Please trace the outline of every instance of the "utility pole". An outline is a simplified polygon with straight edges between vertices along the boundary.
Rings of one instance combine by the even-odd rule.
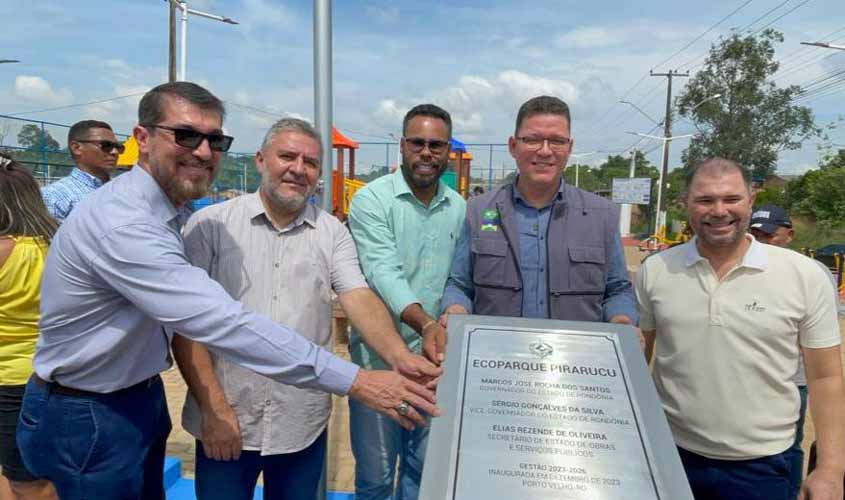
[[[175,38],[176,24],[176,5],[172,2],[168,2],[169,6],[169,24],[168,47],[168,82],[172,82],[176,81],[176,42]]]
[[[668,179],[668,170],[669,144],[671,140],[671,123],[672,113],[671,109],[672,89],[672,81],[673,77],[689,77],[689,72],[680,73],[677,70],[666,73],[656,73],[650,71],[651,76],[668,77],[665,119],[664,120],[664,135],[663,154],[661,172],[660,189],[658,190],[657,211],[657,223],[655,229],[655,233],[659,236],[665,236],[665,198],[662,194],[666,188],[665,184]]]

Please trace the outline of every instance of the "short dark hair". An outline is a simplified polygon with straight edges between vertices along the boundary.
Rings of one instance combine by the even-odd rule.
[[[743,167],[737,162],[719,157],[713,157],[697,161],[687,172],[685,178],[685,195],[689,193],[689,190],[696,176],[703,170],[714,170],[721,174],[731,171],[738,171],[741,175],[746,188],[750,194],[751,190],[751,179],[749,171]]]
[[[563,116],[571,127],[571,117],[569,108],[567,104],[558,97],[542,95],[530,99],[521,105],[517,114],[514,134],[517,134],[524,120],[532,116],[540,114],[547,114]]]
[[[164,118],[164,102],[165,96],[184,100],[204,111],[210,111],[219,114],[222,123],[226,114],[225,107],[222,101],[200,85],[190,82],[179,81],[161,84],[147,92],[140,101],[138,111],[138,123],[142,126],[159,124]]]
[[[68,132],[68,145],[72,142],[86,139],[87,133],[90,129],[100,128],[112,130],[112,127],[106,122],[95,120],[82,120],[72,125]]]
[[[408,124],[413,117],[422,116],[436,118],[441,120],[446,124],[449,137],[450,139],[452,136],[452,122],[450,114],[442,108],[433,104],[420,104],[410,109],[406,114],[403,120],[403,126],[402,131],[404,137]]]

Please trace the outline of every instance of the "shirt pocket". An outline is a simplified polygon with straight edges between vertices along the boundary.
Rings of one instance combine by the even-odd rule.
[[[606,262],[605,249],[602,247],[580,246],[578,247],[569,247],[570,272],[569,273],[569,289],[572,292],[591,293],[603,293],[605,288],[605,280]]]
[[[504,286],[505,277],[506,259],[508,255],[508,246],[506,241],[502,239],[473,238],[471,242],[471,249],[474,261],[473,268],[473,282],[478,285],[495,286]]]

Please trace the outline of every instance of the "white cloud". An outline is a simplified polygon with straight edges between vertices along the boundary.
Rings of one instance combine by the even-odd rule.
[[[501,72],[498,76],[498,81],[504,86],[506,91],[518,102],[521,103],[532,97],[540,95],[551,95],[556,96],[571,104],[577,100],[578,96],[578,92],[574,84],[565,80],[559,80],[530,75],[516,70],[508,70]]]
[[[400,9],[396,6],[386,6],[366,5],[364,8],[367,18],[383,25],[389,25],[396,24],[400,19]]]
[[[282,30],[287,31],[293,29],[301,22],[293,11],[289,8],[277,3],[272,3],[266,0],[245,0],[243,20],[240,17],[236,18],[247,31],[252,31],[252,28],[263,26],[270,26],[277,30]]]
[[[71,92],[66,89],[54,90],[48,81],[38,76],[20,75],[16,77],[14,84],[14,92],[16,96],[35,103],[53,106],[67,104],[71,102],[73,96]]]
[[[580,26],[558,37],[557,41],[560,46],[565,47],[589,48],[606,47],[621,43],[624,39],[614,30],[597,26]]]

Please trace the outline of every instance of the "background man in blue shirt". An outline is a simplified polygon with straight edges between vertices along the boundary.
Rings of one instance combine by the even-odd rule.
[[[101,121],[86,120],[75,123],[68,131],[68,149],[76,166],[69,175],[43,188],[42,195],[48,210],[61,224],[79,202],[110,179],[111,172],[115,169],[119,155],[125,150],[123,144],[117,141],[109,124]]]
[[[517,116],[514,136],[509,138],[508,145],[519,173],[514,182],[469,200],[464,227],[458,242],[442,305],[445,314],[440,319],[444,326],[448,313],[466,313],[635,324],[637,319],[632,286],[629,280],[618,230],[618,207],[609,201],[564,183],[563,173],[573,146],[569,107],[557,97],[538,96],[522,104]]]
[[[437,415],[433,392],[393,371],[367,371],[341,359],[264,316],[246,310],[203,270],[189,264],[177,220],[177,206],[204,195],[214,178],[222,155],[233,140],[221,132],[225,112],[222,102],[205,89],[188,81],[159,85],[146,94],[139,105],[139,124],[132,130],[139,147],[139,165],[93,193],[77,207],[53,239],[42,281],[40,333],[33,364],[35,373],[29,381],[20,414],[17,438],[25,464],[34,474],[52,481],[61,499],[164,499],[162,477],[165,443],[171,426],[159,373],[172,365],[169,349],[173,331],[201,343],[224,358],[283,383],[348,395],[396,420],[407,428],[426,423],[420,412]]]

